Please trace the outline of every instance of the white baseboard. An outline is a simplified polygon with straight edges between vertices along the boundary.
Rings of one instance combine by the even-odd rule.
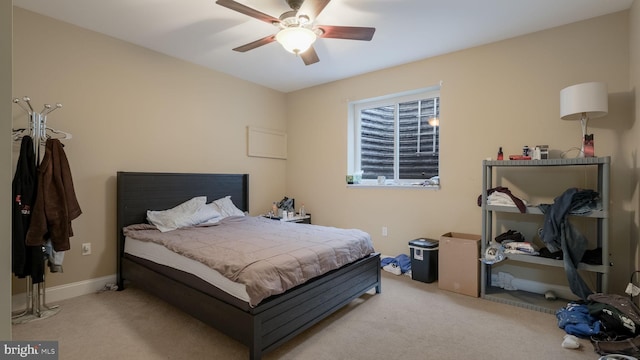
[[[68,284],[50,287],[46,288],[45,296],[47,305],[60,301],[79,296],[99,291],[104,288],[106,284],[116,284],[116,274],[108,276],[86,280]],[[12,295],[12,307],[13,311],[25,309],[27,301],[26,297],[26,293]]]

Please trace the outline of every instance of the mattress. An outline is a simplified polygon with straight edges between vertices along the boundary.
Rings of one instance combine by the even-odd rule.
[[[125,240],[124,252],[131,255],[162,265],[188,273],[196,276],[209,284],[243,302],[249,303],[249,297],[244,284],[234,282],[225,277],[215,270],[200,262],[183,256],[170,250],[163,246],[155,243],[137,240],[128,236]]]
[[[216,271],[230,281],[245,285],[250,305],[255,306],[268,297],[280,294],[307,281],[372,254],[374,250],[369,234],[357,229],[342,229],[331,227],[303,224],[295,224],[274,221],[260,217],[238,216],[229,216],[213,226],[197,226],[181,228],[173,231],[162,232],[150,224],[136,224],[127,226],[122,230],[125,236],[163,246],[171,251],[198,262]]]

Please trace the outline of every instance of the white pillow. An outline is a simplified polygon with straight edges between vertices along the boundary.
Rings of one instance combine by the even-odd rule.
[[[173,208],[167,210],[157,211],[147,210],[147,218],[149,222],[157,227],[161,232],[165,232],[177,229],[183,227],[196,225],[216,217],[220,217],[220,213],[213,208],[206,206],[206,196],[195,197]]]
[[[216,218],[222,218],[221,213],[215,209],[208,206],[207,207],[206,203],[201,205],[200,209],[198,211],[192,218],[196,225],[210,220]]]
[[[226,196],[226,197],[218,199],[209,204],[208,205],[219,212],[223,217],[234,216],[245,216],[244,212],[237,208],[233,203],[230,196]]]

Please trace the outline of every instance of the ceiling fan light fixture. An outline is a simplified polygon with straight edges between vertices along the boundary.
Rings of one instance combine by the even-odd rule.
[[[307,28],[301,27],[291,27],[280,30],[276,35],[276,40],[288,51],[297,55],[304,52],[310,48],[317,38],[317,36],[315,32]]]

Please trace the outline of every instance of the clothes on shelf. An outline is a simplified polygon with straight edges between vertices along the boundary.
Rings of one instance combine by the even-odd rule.
[[[540,205],[539,207],[545,215],[544,224],[540,234],[541,238],[551,252],[562,250],[564,267],[570,288],[574,294],[585,301],[593,292],[579,274],[577,268],[587,249],[588,241],[568,220],[568,216],[571,211],[585,214],[596,208],[599,195],[596,191],[571,188],[565,191],[561,196],[557,197],[551,205]]]
[[[506,187],[499,186],[487,190],[487,204],[490,205],[513,206],[517,207],[521,213],[526,213],[527,202],[513,195],[511,191]],[[477,205],[482,207],[482,195],[480,195],[477,200]]]

